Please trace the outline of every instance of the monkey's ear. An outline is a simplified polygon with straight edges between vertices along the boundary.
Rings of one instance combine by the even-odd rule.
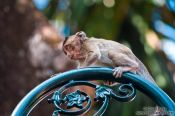
[[[86,38],[86,33],[82,31],[78,32],[77,31],[76,35],[81,38]]]
[[[79,38],[82,43],[86,38],[86,33],[82,31],[81,31],[76,34]]]

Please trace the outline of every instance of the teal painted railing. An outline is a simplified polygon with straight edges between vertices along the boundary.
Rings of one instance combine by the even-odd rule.
[[[89,67],[91,68],[87,68],[77,69],[65,72],[52,77],[39,85],[32,90],[21,100],[12,113],[12,116],[24,116],[29,115],[29,114],[35,106],[45,98],[51,94],[53,94],[53,96],[49,101],[49,103],[53,103],[55,107],[55,111],[53,112],[53,116],[56,116],[58,113],[63,114],[79,115],[89,110],[91,104],[91,100],[89,96],[84,92],[78,90],[63,97],[61,94],[64,90],[70,87],[78,85],[84,85],[92,87],[96,89],[96,96],[95,100],[98,101],[103,101],[103,104],[99,110],[99,111],[94,114],[95,115],[102,115],[105,111],[108,105],[110,98],[112,98],[119,101],[124,102],[130,101],[135,98],[136,94],[136,89],[148,96],[151,99],[159,106],[165,108],[166,108],[167,112],[170,112],[172,116],[175,116],[175,104],[173,100],[161,89],[156,85],[143,78],[138,75],[128,72],[123,74],[121,78],[119,78],[115,79],[112,74],[112,69],[110,68],[98,67]],[[119,91],[118,95],[117,95],[109,88],[94,84],[90,82],[87,82],[90,80],[108,80],[121,83],[121,84],[118,89]],[[65,104],[63,103],[67,103],[67,108],[77,107],[80,110],[72,111],[60,108],[60,104]],[[85,102],[87,102],[85,106],[81,105]],[[61,88],[56,91],[54,90],[58,88]]]

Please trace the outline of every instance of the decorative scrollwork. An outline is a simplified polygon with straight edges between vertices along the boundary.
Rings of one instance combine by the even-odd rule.
[[[51,99],[47,100],[50,101],[48,102],[54,104],[55,108],[55,111],[53,112],[53,116],[57,116],[59,112],[60,114],[73,115],[80,115],[86,112],[90,109],[91,103],[92,102],[90,96],[88,96],[85,92],[78,90],[77,90],[74,92],[68,94],[64,96],[63,98],[61,94],[67,89],[70,87],[80,85],[84,85],[89,86],[93,88],[95,88],[95,93],[96,97],[93,99],[97,102],[101,102],[103,103],[101,107],[94,115],[94,116],[98,116],[103,114],[106,110],[111,97],[112,98],[116,99],[114,100],[125,102],[130,101],[134,99],[136,95],[136,91],[132,84],[120,84],[118,88],[118,96],[117,94],[113,92],[113,90],[105,86],[96,85],[96,84],[90,82],[84,81],[70,81],[69,83],[65,85],[55,92]],[[61,104],[66,104],[67,108],[68,109],[65,109],[61,108]],[[67,110],[71,108],[76,108],[79,110]],[[84,106],[83,104],[85,103],[86,105]]]
[[[83,107],[83,103],[89,99],[89,97],[84,96],[80,95],[83,93],[79,90],[78,90],[74,92],[67,95],[66,95],[65,99],[66,99],[67,102],[68,100],[67,107],[68,108],[70,108],[68,109],[75,107],[82,109]]]
[[[113,98],[118,101],[125,102],[131,101],[135,98],[136,94],[136,89],[132,86],[131,82],[130,84],[120,84],[118,88],[118,92],[120,94],[118,95],[112,92],[111,94],[112,98]]]
[[[101,99],[104,100],[106,96],[110,97],[112,90],[106,87],[101,86],[97,86],[96,89],[96,94],[95,101],[97,101]]]

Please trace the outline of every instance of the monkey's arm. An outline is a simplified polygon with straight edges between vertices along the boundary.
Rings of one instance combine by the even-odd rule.
[[[97,45],[91,44],[92,45],[88,45],[90,44],[86,45],[87,54],[85,59],[82,63],[81,61],[79,67],[84,67],[94,64],[101,56],[100,50],[99,49]]]
[[[133,55],[131,53],[125,54],[127,53],[119,53],[113,52],[109,52],[109,57],[112,61],[114,65],[115,66],[113,75],[116,77],[121,77],[123,72],[131,71],[132,72],[136,73],[139,67],[139,66],[135,59],[133,58],[135,57],[129,57]],[[128,55],[129,54],[131,55]]]
[[[80,62],[80,67],[84,67],[94,64],[99,58],[100,56],[101,55],[92,51],[90,51],[87,56],[83,63],[81,64]]]

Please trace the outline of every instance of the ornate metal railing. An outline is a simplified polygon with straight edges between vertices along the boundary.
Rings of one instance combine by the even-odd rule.
[[[74,86],[81,85],[89,86],[95,89],[95,94],[96,96],[94,100],[102,103],[101,108],[93,115],[98,116],[99,116],[103,114],[107,108],[109,102],[111,98],[115,99],[115,100],[123,102],[127,102],[133,100],[136,96],[136,89],[140,91],[145,94],[157,104],[158,106],[166,108],[166,109],[169,113],[170,111],[172,116],[175,116],[175,104],[171,98],[162,90],[156,85],[146,80],[138,75],[130,73],[124,73],[121,78],[119,78],[115,79],[112,75],[112,69],[108,68],[93,67],[89,68],[84,68],[70,71],[56,75],[42,83],[36,87],[25,96],[16,107],[13,112],[12,116],[30,115],[29,114],[36,105],[45,98],[50,95],[53,94],[52,98],[48,100],[48,102],[54,105],[55,109],[53,113],[53,116],[57,116],[58,114],[75,115],[79,115],[83,114],[89,110],[90,109],[92,100],[88,94],[82,91],[78,90],[76,90],[76,91],[63,96],[62,93],[67,89]],[[89,80],[108,80],[121,83],[118,87],[118,92],[113,92],[113,90],[107,87],[99,85],[93,83],[88,81]],[[62,108],[61,105],[64,104],[68,108]],[[67,110],[75,107],[76,109],[74,110]]]

